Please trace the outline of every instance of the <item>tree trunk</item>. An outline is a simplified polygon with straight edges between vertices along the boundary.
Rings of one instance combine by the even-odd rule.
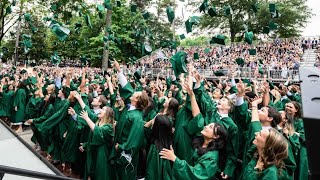
[[[235,37],[236,33],[234,28],[233,27],[233,22],[232,17],[233,16],[229,17],[229,21],[230,33],[231,43],[235,42]]]
[[[18,23],[16,35],[15,49],[14,56],[14,64],[16,67],[16,64],[18,60],[18,54],[19,42],[21,27],[21,20],[22,19],[18,20]],[[20,10],[19,15],[21,18],[22,14],[23,6],[23,1],[21,1],[20,6]]]
[[[108,69],[109,53],[109,48],[106,48],[109,46],[109,42],[107,42],[105,46],[104,44],[103,56],[102,63],[102,70],[106,70]],[[106,25],[105,36],[108,36],[109,34],[110,33],[106,30],[111,28],[112,20],[112,10],[107,10],[106,17]]]
[[[177,40],[175,38],[175,25],[176,17],[173,21],[172,26],[173,38],[172,37],[173,41]]]

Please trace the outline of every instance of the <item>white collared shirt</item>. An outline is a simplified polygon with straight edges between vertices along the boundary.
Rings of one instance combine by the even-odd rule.
[[[128,110],[129,111],[136,110],[136,107],[131,105],[130,106]]]
[[[269,126],[262,126],[262,130],[268,130],[273,127]]]

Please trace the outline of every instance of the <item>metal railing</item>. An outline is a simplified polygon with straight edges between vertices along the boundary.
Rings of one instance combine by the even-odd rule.
[[[275,82],[286,82],[289,76],[291,79],[294,83],[296,83],[300,82],[299,75],[299,70],[274,70],[262,69],[264,75],[265,74],[266,74],[268,79],[272,79],[274,83]],[[237,73],[236,77],[239,78],[239,77],[243,79],[250,79],[256,77],[259,79],[263,79],[263,75],[259,74],[256,69],[248,68],[237,68],[236,73]],[[160,73],[165,76],[170,75],[170,76],[174,74],[172,69],[170,68],[165,69],[155,68],[146,68],[142,70],[142,74],[146,75],[153,78],[157,77],[158,73]],[[218,79],[222,76],[216,76],[215,73],[218,70],[203,69],[197,69],[201,75],[202,75],[207,79],[213,80]],[[223,73],[225,75],[221,77],[224,77],[229,76],[229,69],[219,69],[219,71]],[[126,69],[124,72],[128,72]]]
[[[39,172],[28,170],[12,167],[1,165],[0,166],[0,180],[2,180],[6,173],[7,174],[8,174],[20,176],[33,178],[51,180],[76,180],[73,178],[71,178],[63,176],[55,175]]]

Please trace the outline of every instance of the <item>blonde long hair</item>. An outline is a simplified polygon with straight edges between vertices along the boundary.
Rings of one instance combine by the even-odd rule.
[[[102,108],[102,111],[105,111],[105,114],[103,118],[102,119],[98,118],[100,119],[96,122],[96,126],[97,124],[99,127],[99,123],[101,126],[109,123],[113,126],[114,124],[114,112],[112,108],[107,106],[106,106]]]

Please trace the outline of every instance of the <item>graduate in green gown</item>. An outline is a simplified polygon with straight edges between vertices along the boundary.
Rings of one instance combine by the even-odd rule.
[[[170,149],[170,147],[173,143],[173,125],[168,116],[164,115],[157,115],[154,121],[152,128],[148,127],[145,131],[146,136],[150,145],[147,158],[147,166],[145,180],[172,180],[172,164],[169,160],[161,159],[159,155],[160,151],[164,148]],[[152,123],[147,123],[145,126]]]
[[[272,179],[278,179],[280,175],[281,170],[284,166],[283,160],[288,157],[288,142],[277,130],[273,128],[265,129],[261,130],[261,124],[257,123],[257,125],[250,126],[249,133],[251,137],[255,135],[253,142],[257,150],[252,157],[251,161],[247,165],[243,170],[240,179],[247,180]],[[252,122],[260,122],[259,119],[258,108],[254,105],[252,109]]]
[[[114,113],[111,107],[103,107],[100,113],[94,121],[90,119],[88,114],[85,110],[80,114],[82,118],[86,121],[91,130],[89,136],[88,142],[82,144],[79,149],[83,152],[84,150],[86,153],[86,160],[84,178],[85,180],[91,178],[89,179],[99,180],[114,179],[114,171],[110,164],[109,158],[113,141],[114,130],[113,126],[114,118]]]
[[[25,120],[25,110],[27,97],[26,90],[26,86],[24,82],[20,82],[15,93],[14,98],[13,104],[14,110],[13,116],[11,119],[12,126],[13,125],[19,125],[19,128],[15,131],[20,132],[22,131],[22,124]]]
[[[175,121],[174,128],[175,126],[174,139],[174,146],[173,146],[176,151],[177,158],[181,158],[185,159],[190,164],[191,160],[194,150],[193,152],[192,145],[192,139],[197,136],[198,133],[203,129],[204,123],[204,119],[202,118],[195,118],[192,114],[192,108],[190,100],[190,96],[187,96],[186,102],[183,106],[178,112],[176,116],[177,117]],[[192,79],[192,75],[190,73],[187,80],[188,83],[191,88],[193,85]],[[192,72],[191,70],[188,71]]]
[[[286,108],[285,110],[287,118],[293,122],[294,129],[295,131],[298,135],[300,143],[300,147],[296,161],[297,163],[297,168],[295,172],[295,179],[301,180],[304,179],[308,179],[309,172],[307,151],[305,135],[304,126],[302,118],[301,106],[298,102],[292,101],[286,104]]]
[[[166,159],[173,162],[172,175],[174,180],[188,180],[213,179],[218,171],[219,167],[219,164],[225,162],[224,156],[226,151],[225,147],[227,139],[227,132],[225,128],[221,125],[217,123],[211,123],[205,126],[201,132],[201,136],[194,139],[193,144],[194,152],[190,163],[189,163],[181,158],[178,158],[174,153],[172,146],[168,149],[165,148],[159,153],[162,159]],[[192,117],[199,119],[203,119],[202,115],[196,101],[191,85],[184,85],[189,95],[191,100],[192,112]]]
[[[137,174],[137,169],[139,157],[139,151],[143,144],[144,140],[144,131],[143,110],[147,107],[148,103],[148,95],[143,92],[137,92],[133,93],[133,89],[131,85],[123,74],[120,69],[120,65],[116,62],[113,64],[118,72],[119,82],[121,87],[120,91],[120,95],[124,98],[126,103],[131,103],[122,112],[117,123],[115,133],[115,138],[114,147],[110,158],[114,164],[116,169],[116,179],[121,180],[131,180],[136,178]]]
[[[26,123],[31,124],[31,128],[33,132],[33,135],[31,139],[36,145],[35,149],[41,148],[42,151],[47,152],[49,144],[49,139],[50,138],[41,136],[41,135],[33,123],[40,124],[46,120],[54,114],[54,105],[56,98],[56,96],[54,95],[49,95],[48,93],[44,99],[44,104],[42,108],[41,116],[33,119],[29,119]]]
[[[0,117],[10,118],[12,114],[13,108],[13,103],[12,99],[14,98],[14,88],[12,84],[10,84],[4,89],[5,86],[0,86]]]
[[[34,122],[35,127],[39,132],[44,139],[49,138],[50,146],[49,144],[48,153],[54,158],[51,158],[55,161],[59,162],[61,159],[61,153],[67,127],[66,121],[69,120],[67,113],[69,108],[70,102],[67,98],[68,97],[68,93],[65,88],[63,88],[59,90],[57,98],[54,104],[54,114],[53,114],[43,122]]]
[[[25,113],[25,118],[28,119],[32,119],[38,117],[39,117],[40,113],[40,106],[42,105],[43,101],[43,99],[42,88],[36,88],[34,93],[29,100],[26,106]]]

